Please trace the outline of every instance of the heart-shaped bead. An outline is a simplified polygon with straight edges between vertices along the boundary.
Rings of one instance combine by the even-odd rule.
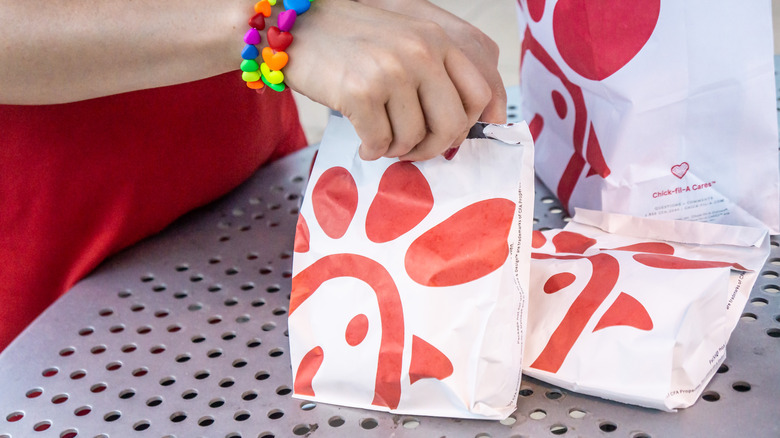
[[[293,37],[291,33],[287,32],[282,32],[277,26],[273,26],[268,29],[267,36],[268,42],[271,48],[277,52],[286,50],[288,46],[292,43]]]
[[[249,44],[244,47],[241,54],[242,58],[242,59],[251,60],[255,59],[260,55],[259,51],[256,46]]]
[[[284,80],[284,74],[280,71],[272,71],[266,62],[260,65],[260,70],[262,77],[266,79],[270,84],[281,84]]]
[[[265,17],[270,17],[271,13],[271,8],[272,4],[267,0],[262,0],[258,2],[257,2],[254,7],[255,12],[261,14]]]
[[[240,69],[245,72],[251,72],[256,71],[260,68],[259,67],[258,63],[254,60],[243,60],[240,65]]]
[[[244,42],[247,44],[255,45],[260,43],[261,42],[261,38],[259,33],[257,29],[251,28],[246,32],[246,33],[244,37]]]
[[[274,84],[270,83],[265,77],[262,77],[262,81],[270,88],[278,92],[282,91],[286,88],[284,83]]]
[[[262,58],[264,62],[268,65],[271,70],[280,70],[285,67],[289,59],[289,57],[286,52],[282,51],[275,52],[271,47],[265,47],[262,52]]]
[[[249,82],[245,82],[248,88],[257,90],[261,89],[265,86],[263,81],[259,80],[257,81]]]
[[[294,25],[297,15],[296,10],[289,9],[282,12],[278,15],[277,21],[277,25],[279,29],[283,32],[289,32]]]
[[[242,75],[242,79],[246,82],[254,82],[260,80],[261,77],[260,72],[256,71],[252,72],[243,72]]]
[[[270,4],[271,6],[275,6],[277,2],[277,0],[267,0]]]
[[[258,30],[263,30],[265,27],[265,18],[263,14],[259,13],[257,13],[250,18],[248,22],[249,26]]]
[[[284,5],[285,9],[291,10],[295,10],[298,16],[309,10],[311,4],[310,0],[283,0]]]

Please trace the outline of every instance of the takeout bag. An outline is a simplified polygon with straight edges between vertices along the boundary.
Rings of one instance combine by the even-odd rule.
[[[522,111],[536,142],[536,174],[572,212],[577,207],[648,217],[691,220],[753,226],[762,223],[776,233],[780,232],[780,209],[776,93],[774,73],[771,2],[730,0],[721,2],[662,0],[520,0]]]
[[[527,301],[533,207],[533,147],[527,125],[477,125],[471,134],[504,139],[468,139],[451,162],[440,157],[424,162],[402,162],[397,159],[361,160],[358,155],[359,138],[346,118],[331,118],[316,158],[300,212],[296,235],[289,323],[289,338],[295,397],[327,403],[408,414],[472,418],[505,418],[514,410],[520,382]]]
[[[573,219],[563,230],[534,231],[527,343],[524,358],[524,370],[526,374],[571,390],[618,401],[666,410],[688,407],[694,403],[725,358],[727,342],[740,317],[754,283],[769,253],[769,237],[766,229],[684,221],[657,220],[578,209]]]

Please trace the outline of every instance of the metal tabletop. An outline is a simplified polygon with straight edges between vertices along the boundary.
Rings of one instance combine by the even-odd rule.
[[[321,437],[465,437],[474,438],[571,436],[576,437],[780,437],[780,240],[773,236],[771,254],[727,349],[727,358],[695,406],[673,414],[583,396],[525,377],[517,410],[505,421],[466,420],[400,415],[302,401],[291,397],[292,377],[288,354],[287,315],[291,278],[293,240],[299,204],[315,147],[311,147],[260,169],[250,180],[221,200],[186,216],[163,232],[113,257],[44,312],[0,357],[0,438],[39,437],[195,437],[262,438],[306,436]],[[557,199],[542,185],[536,184],[535,229],[562,227],[567,219]],[[510,88],[510,120],[517,120],[518,89]]]

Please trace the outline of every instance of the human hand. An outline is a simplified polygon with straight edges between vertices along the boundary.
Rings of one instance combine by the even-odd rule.
[[[290,87],[313,100],[339,111],[350,119],[362,141],[359,153],[362,159],[372,160],[383,156],[400,158],[404,160],[423,160],[432,158],[459,144],[493,99],[491,86],[480,71],[437,23],[344,0],[318,0],[313,2],[311,10],[299,18],[294,31],[294,43],[287,49],[291,59],[285,68],[285,81]]]
[[[440,25],[455,44],[474,64],[488,83],[492,92],[492,98],[481,115],[479,120],[483,122],[503,124],[507,122],[507,97],[505,87],[498,71],[499,47],[493,40],[480,30],[468,22],[426,0],[358,0],[364,4],[411,16],[424,17]]]

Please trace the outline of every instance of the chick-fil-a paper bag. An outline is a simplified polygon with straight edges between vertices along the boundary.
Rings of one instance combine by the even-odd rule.
[[[696,222],[649,219],[577,209],[574,219],[562,230],[534,231],[527,343],[524,360],[524,373],[575,391],[633,404],[665,410],[672,410],[692,405],[725,358],[726,344],[740,317],[759,272],[769,254],[769,235],[766,229]]]
[[[536,148],[536,174],[570,211],[577,207],[655,218],[690,220],[752,226],[763,224],[775,233],[780,232],[780,185],[771,3],[766,0],[752,1],[730,0],[713,3],[702,0],[519,0],[522,110],[533,134]]]
[[[533,216],[533,147],[527,125],[477,125],[471,132],[483,138],[466,140],[451,162],[441,157],[422,162],[402,162],[397,159],[361,160],[357,154],[360,141],[347,119],[334,117],[329,121],[308,183],[297,226],[289,320],[289,338],[295,397],[326,403],[418,415],[499,419],[507,417],[515,408],[521,375]]]

